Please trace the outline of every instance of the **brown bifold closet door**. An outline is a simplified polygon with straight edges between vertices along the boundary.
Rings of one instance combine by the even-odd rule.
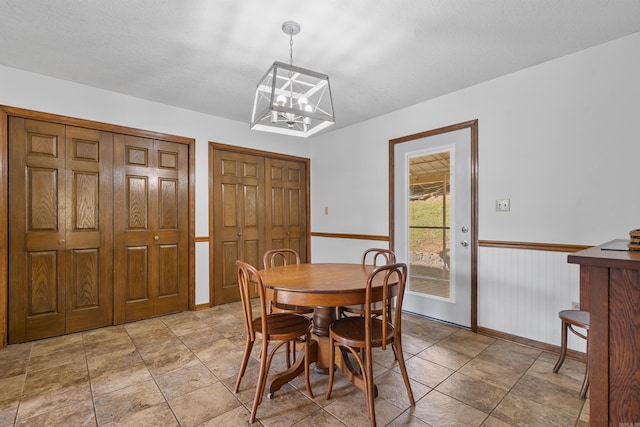
[[[112,137],[111,133],[33,120],[11,117],[9,123],[9,342],[14,343],[38,339],[112,324]]]
[[[186,310],[188,303],[188,264],[189,260],[188,237],[188,146],[181,144],[123,135],[114,135],[114,210],[119,213],[114,217],[114,323],[121,323]]]
[[[214,150],[212,158],[213,182],[213,198],[212,202],[214,243],[213,257],[214,303],[219,304],[239,300],[236,260],[241,260],[255,266],[260,266],[265,248],[264,241],[265,212],[264,193],[264,159],[259,156],[222,150]]]

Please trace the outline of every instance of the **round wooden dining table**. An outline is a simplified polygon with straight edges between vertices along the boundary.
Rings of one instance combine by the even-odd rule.
[[[291,264],[264,269],[259,272],[265,288],[266,299],[280,303],[314,308],[313,321],[313,339],[310,364],[315,362],[317,372],[328,373],[330,352],[329,335],[329,326],[336,317],[337,307],[365,303],[367,277],[374,270],[375,266],[349,263],[313,263],[309,264]],[[289,370],[275,377],[269,387],[269,394],[274,392],[303,371],[301,356]],[[357,386],[363,390],[364,385],[363,381],[341,354],[336,352],[336,366]],[[382,290],[373,283],[373,300],[382,300]]]

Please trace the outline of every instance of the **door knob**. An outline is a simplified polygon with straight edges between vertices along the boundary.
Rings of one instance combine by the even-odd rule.
[[[466,247],[470,246],[469,245],[469,242],[465,240],[466,241],[462,241],[461,244],[461,246]]]
[[[61,245],[64,245],[65,243],[65,239],[61,239],[57,242]]]
[[[464,233],[468,233],[469,229],[467,226],[463,226],[461,229],[462,232]]]
[[[157,236],[154,236],[154,240],[157,241],[159,240],[159,236],[155,235]]]

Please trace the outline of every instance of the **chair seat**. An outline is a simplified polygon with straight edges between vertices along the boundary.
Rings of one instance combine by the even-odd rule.
[[[347,317],[335,321],[331,326],[330,333],[335,340],[349,346],[363,348],[365,345],[365,317]],[[372,319],[372,339],[371,343],[372,347],[378,347],[382,346],[382,321],[379,319]],[[386,338],[386,343],[390,343],[393,339],[394,329],[392,325],[388,323]]]
[[[365,304],[355,304],[357,305],[342,306],[341,309],[342,312],[346,312],[362,316],[365,314]],[[372,304],[371,311],[372,315],[380,315],[383,309],[381,300]]]
[[[559,317],[566,322],[572,325],[580,327],[584,329],[588,330],[590,325],[590,313],[586,311],[576,310],[564,310],[559,312]]]
[[[269,340],[289,340],[304,334],[312,328],[312,319],[297,314],[287,313],[275,313],[267,316],[267,335]],[[262,329],[261,318],[253,319],[253,326],[257,335],[264,336]]]

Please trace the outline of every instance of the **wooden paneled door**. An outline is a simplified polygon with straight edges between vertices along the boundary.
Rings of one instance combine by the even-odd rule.
[[[212,186],[213,240],[212,273],[214,285],[214,305],[240,300],[237,282],[237,272],[235,262],[239,259],[255,266],[260,266],[265,248],[264,236],[265,218],[264,183],[264,158],[256,155],[214,149],[211,156]]]
[[[38,339],[112,324],[112,133],[21,118],[10,117],[9,123],[9,342],[14,343]]]
[[[266,243],[267,249],[288,248],[296,250],[300,256],[303,263],[307,262],[307,182],[306,163],[297,161],[272,158],[265,158],[265,165],[266,174],[265,179],[265,186],[267,190],[266,205]]]
[[[115,264],[114,281],[114,324],[186,310],[188,303],[189,258],[188,235],[189,218],[188,145],[123,135],[114,135],[114,210],[119,213],[114,217],[114,260]]]

